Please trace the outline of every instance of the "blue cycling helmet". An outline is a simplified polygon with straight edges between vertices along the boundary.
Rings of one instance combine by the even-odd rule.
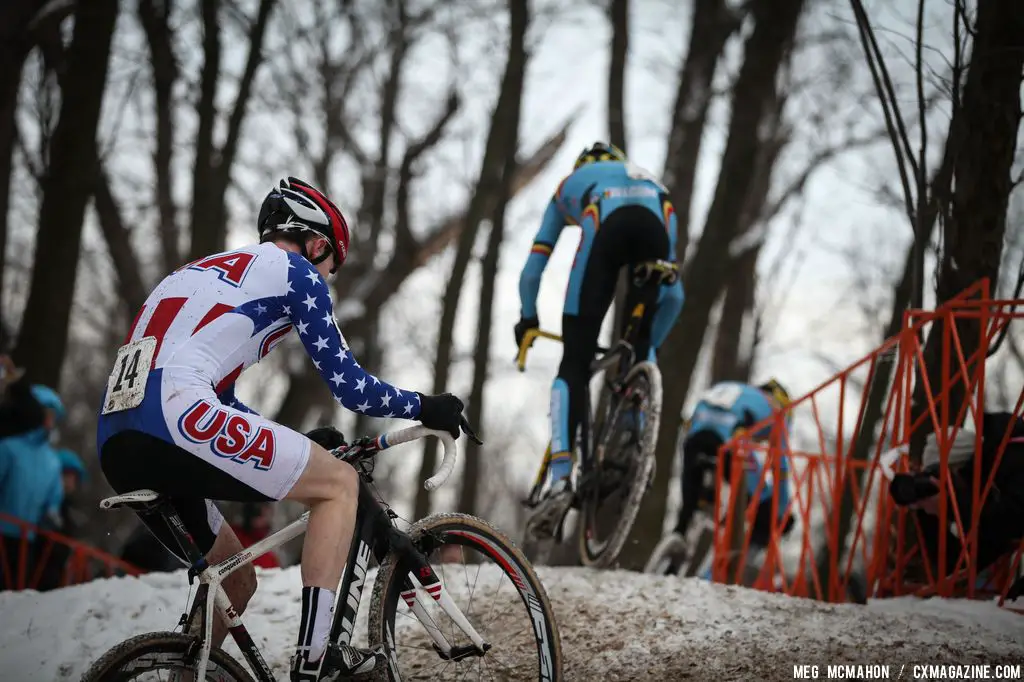
[[[46,386],[37,384],[33,384],[30,389],[33,396],[44,408],[53,409],[55,416],[58,420],[65,418],[66,410],[58,394],[52,389]]]
[[[611,161],[626,162],[627,158],[624,152],[611,143],[596,142],[591,146],[580,153],[575,162],[574,169],[575,170],[586,164],[602,161]]]

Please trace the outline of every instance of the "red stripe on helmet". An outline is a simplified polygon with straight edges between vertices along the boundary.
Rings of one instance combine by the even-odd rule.
[[[337,265],[341,265],[346,259],[350,236],[346,220],[338,208],[319,191],[312,187],[299,182],[292,182],[293,187],[300,189],[316,203],[329,217],[334,238],[336,255],[339,257]]]

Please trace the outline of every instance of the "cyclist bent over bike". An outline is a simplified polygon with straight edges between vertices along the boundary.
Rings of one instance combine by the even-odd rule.
[[[549,204],[520,277],[521,318],[514,330],[518,346],[528,330],[539,326],[536,304],[541,278],[557,239],[566,223],[580,226],[582,232],[570,275],[562,317],[563,356],[552,386],[550,404],[551,452],[549,488],[544,501],[554,508],[564,508],[572,497],[569,482],[577,430],[586,417],[590,369],[604,317],[613,300],[619,271],[623,266],[657,260],[675,261],[676,219],[664,186],[645,171],[628,162],[624,154],[611,144],[597,143],[578,156],[573,172],[562,181]],[[664,340],[683,306],[683,288],[678,280],[672,285],[658,288],[656,300],[640,301],[641,293],[636,287],[631,288],[627,309],[642,301],[647,311],[657,307],[655,315],[645,315],[635,352],[637,358],[651,357]]]
[[[681,475],[682,503],[678,516],[675,532],[684,537],[695,512],[700,506],[714,505],[714,461],[721,446],[740,430],[761,422],[789,404],[791,398],[778,381],[772,379],[757,387],[737,382],[721,382],[708,388],[695,408],[682,446],[683,462]],[[786,509],[789,499],[788,483],[784,481],[767,483],[763,487],[752,533],[752,545],[763,547],[768,545],[771,526],[771,501],[774,485],[780,486],[778,509],[780,516]],[[760,479],[761,465],[745,467],[745,482],[748,496],[753,494]],[[788,447],[789,418],[779,439],[780,447],[784,453]],[[756,440],[764,441],[770,437],[772,427],[768,426],[751,435]],[[780,470],[785,478],[789,469],[788,457],[782,456]],[[731,456],[727,454],[724,471],[731,472]],[[793,523],[791,516],[783,532],[788,532]]]
[[[213,564],[243,549],[211,500],[254,502],[291,499],[310,506],[307,535],[302,552],[302,616],[291,676],[293,681],[331,679],[370,672],[384,665],[383,652],[327,645],[335,595],[353,534],[358,494],[358,476],[351,465],[332,456],[326,448],[342,445],[340,433],[328,427],[304,435],[263,417],[239,402],[234,394],[234,383],[243,371],[263,358],[294,330],[337,401],[348,409],[378,417],[404,417],[458,436],[463,403],[453,395],[427,396],[392,386],[367,373],[352,356],[336,324],[326,279],[346,260],[350,236],[348,225],[341,212],[320,190],[292,177],[267,194],[258,217],[259,244],[201,258],[169,274],[147,298],[114,362],[98,423],[97,446],[104,475],[119,494],[144,487],[168,496],[208,562]],[[236,608],[242,611],[257,587],[252,565],[233,573],[223,584]],[[184,558],[160,516],[141,519],[169,550]],[[214,623],[213,644],[218,647],[227,633],[219,619]]]

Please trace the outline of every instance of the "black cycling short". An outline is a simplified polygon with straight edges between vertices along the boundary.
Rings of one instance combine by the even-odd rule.
[[[212,547],[224,519],[212,500],[247,502],[264,502],[273,500],[179,447],[144,432],[127,430],[111,436],[102,447],[100,462],[104,475],[115,492],[123,494],[139,489],[149,489],[167,496],[201,552],[206,555]],[[163,545],[180,559],[186,561],[184,554],[163,517],[154,513],[142,513],[138,516]]]
[[[614,297],[620,270],[625,266],[655,260],[671,258],[669,236],[661,216],[642,206],[631,205],[618,208],[605,217],[594,237],[580,289],[577,315],[563,315],[562,324],[563,355],[557,376],[565,381],[569,390],[569,445],[573,448],[578,427],[584,423],[589,401],[590,366],[596,354],[601,325]],[[642,287],[635,286],[631,281],[625,310],[631,310],[638,302],[644,302],[646,312],[639,330],[635,351],[637,359],[645,359],[649,351],[651,331],[660,285],[655,280]],[[629,320],[628,315],[623,315],[621,334]]]

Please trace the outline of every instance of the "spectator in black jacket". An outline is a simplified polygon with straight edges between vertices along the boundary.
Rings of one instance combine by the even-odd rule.
[[[1009,429],[1009,441],[996,469],[992,487],[984,501],[979,517],[976,569],[979,574],[1008,552],[1014,551],[1024,537],[1024,420],[1010,413],[996,412],[983,414],[979,492],[983,493],[995,465],[1000,446]],[[906,504],[915,510],[933,566],[937,566],[939,534],[938,515],[938,450],[934,436],[930,436],[924,455],[922,473],[902,476],[903,491],[899,491],[901,476],[896,477],[889,488],[898,504]],[[970,532],[973,506],[973,497],[975,433],[962,429],[951,447],[948,463],[957,505],[966,534]],[[952,531],[956,524],[951,506],[947,513],[945,573],[949,573],[956,564],[962,548],[961,541]],[[908,495],[912,483],[916,492]]]
[[[24,377],[24,370],[16,367],[10,355],[11,338],[4,328],[0,325],[0,439],[31,431],[43,425],[45,412],[43,406],[33,398],[29,383]]]

